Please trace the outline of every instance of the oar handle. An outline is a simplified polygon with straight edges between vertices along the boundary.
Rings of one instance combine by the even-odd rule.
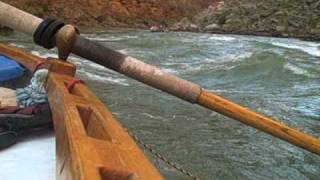
[[[16,8],[12,6],[0,1],[0,23],[5,26],[20,32],[22,32],[26,34],[33,35],[36,29],[43,20],[42,19],[23,11]]]

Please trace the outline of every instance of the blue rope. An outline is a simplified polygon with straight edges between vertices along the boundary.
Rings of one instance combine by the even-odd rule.
[[[24,88],[20,88],[16,90],[17,100],[19,105],[26,107],[28,107],[33,106],[39,104],[46,103],[48,102],[48,98],[44,88],[44,85],[48,74],[48,70],[44,69],[42,69],[37,71],[36,72],[29,83],[31,84]]]

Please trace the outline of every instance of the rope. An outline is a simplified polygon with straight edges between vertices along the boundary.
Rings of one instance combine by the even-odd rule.
[[[48,89],[48,83],[50,75],[51,71],[52,73],[53,66],[54,65],[50,64],[48,69],[48,73],[44,83],[43,82],[43,87],[42,88],[46,89],[47,92]]]
[[[19,105],[21,105],[25,107],[30,107],[34,105],[40,104],[48,102],[48,100],[47,95],[44,88],[43,87],[48,74],[48,70],[41,69],[41,70],[36,71],[31,80],[28,86],[24,88],[20,88],[16,89],[16,97]]]
[[[161,154],[159,153],[155,150],[149,145],[145,143],[130,131],[127,129],[125,129],[128,134],[139,144],[145,148],[147,150],[153,155],[157,158],[165,163],[179,172],[183,174],[192,179],[196,180],[200,180],[200,178],[194,175],[190,172],[186,170],[180,166],[176,163],[169,160]]]
[[[73,78],[72,80],[71,78],[71,80],[67,82],[67,88],[70,93],[71,93],[75,85],[80,83],[83,84],[85,84],[83,83],[85,82],[80,79]]]
[[[39,61],[41,62],[37,63],[32,73],[33,74],[35,74],[37,70],[39,70],[42,66],[46,64],[46,61]]]

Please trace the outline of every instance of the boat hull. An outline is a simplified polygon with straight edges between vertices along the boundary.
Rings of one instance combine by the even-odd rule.
[[[56,138],[56,157],[57,161],[56,168],[56,173],[57,179],[80,180],[128,179],[163,179],[158,171],[146,157],[143,152],[129,135],[116,118],[112,114],[110,110],[82,83],[76,84],[72,89],[68,89],[67,85],[75,79],[74,77],[76,70],[75,66],[67,62],[54,59],[49,60],[51,61],[46,61],[46,66],[50,71],[47,86],[47,91],[53,119]],[[5,45],[0,44],[0,52],[16,60],[30,70],[33,71],[37,65],[45,60],[45,59],[26,53],[18,49],[9,47]]]

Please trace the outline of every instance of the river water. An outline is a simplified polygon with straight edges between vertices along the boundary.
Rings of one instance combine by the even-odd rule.
[[[267,115],[320,138],[320,43],[288,39],[228,35],[221,35],[186,33],[152,33],[145,31],[124,30],[116,31],[86,33],[86,37],[157,66],[166,71],[195,82],[209,90],[250,108]],[[212,179],[267,180],[271,179],[280,180],[318,180],[320,176],[320,157],[246,126],[240,123],[198,106],[190,104],[118,74],[100,66],[77,57],[72,57],[71,61],[78,66],[78,76],[86,81],[91,88],[113,112],[123,125],[132,131],[145,142],[149,144],[169,159],[189,170],[203,179]],[[8,36],[1,36],[0,40],[44,57],[55,56],[55,51],[47,51],[33,45],[30,39],[20,34],[15,34]],[[147,153],[147,154],[167,179],[186,179],[186,177]]]

